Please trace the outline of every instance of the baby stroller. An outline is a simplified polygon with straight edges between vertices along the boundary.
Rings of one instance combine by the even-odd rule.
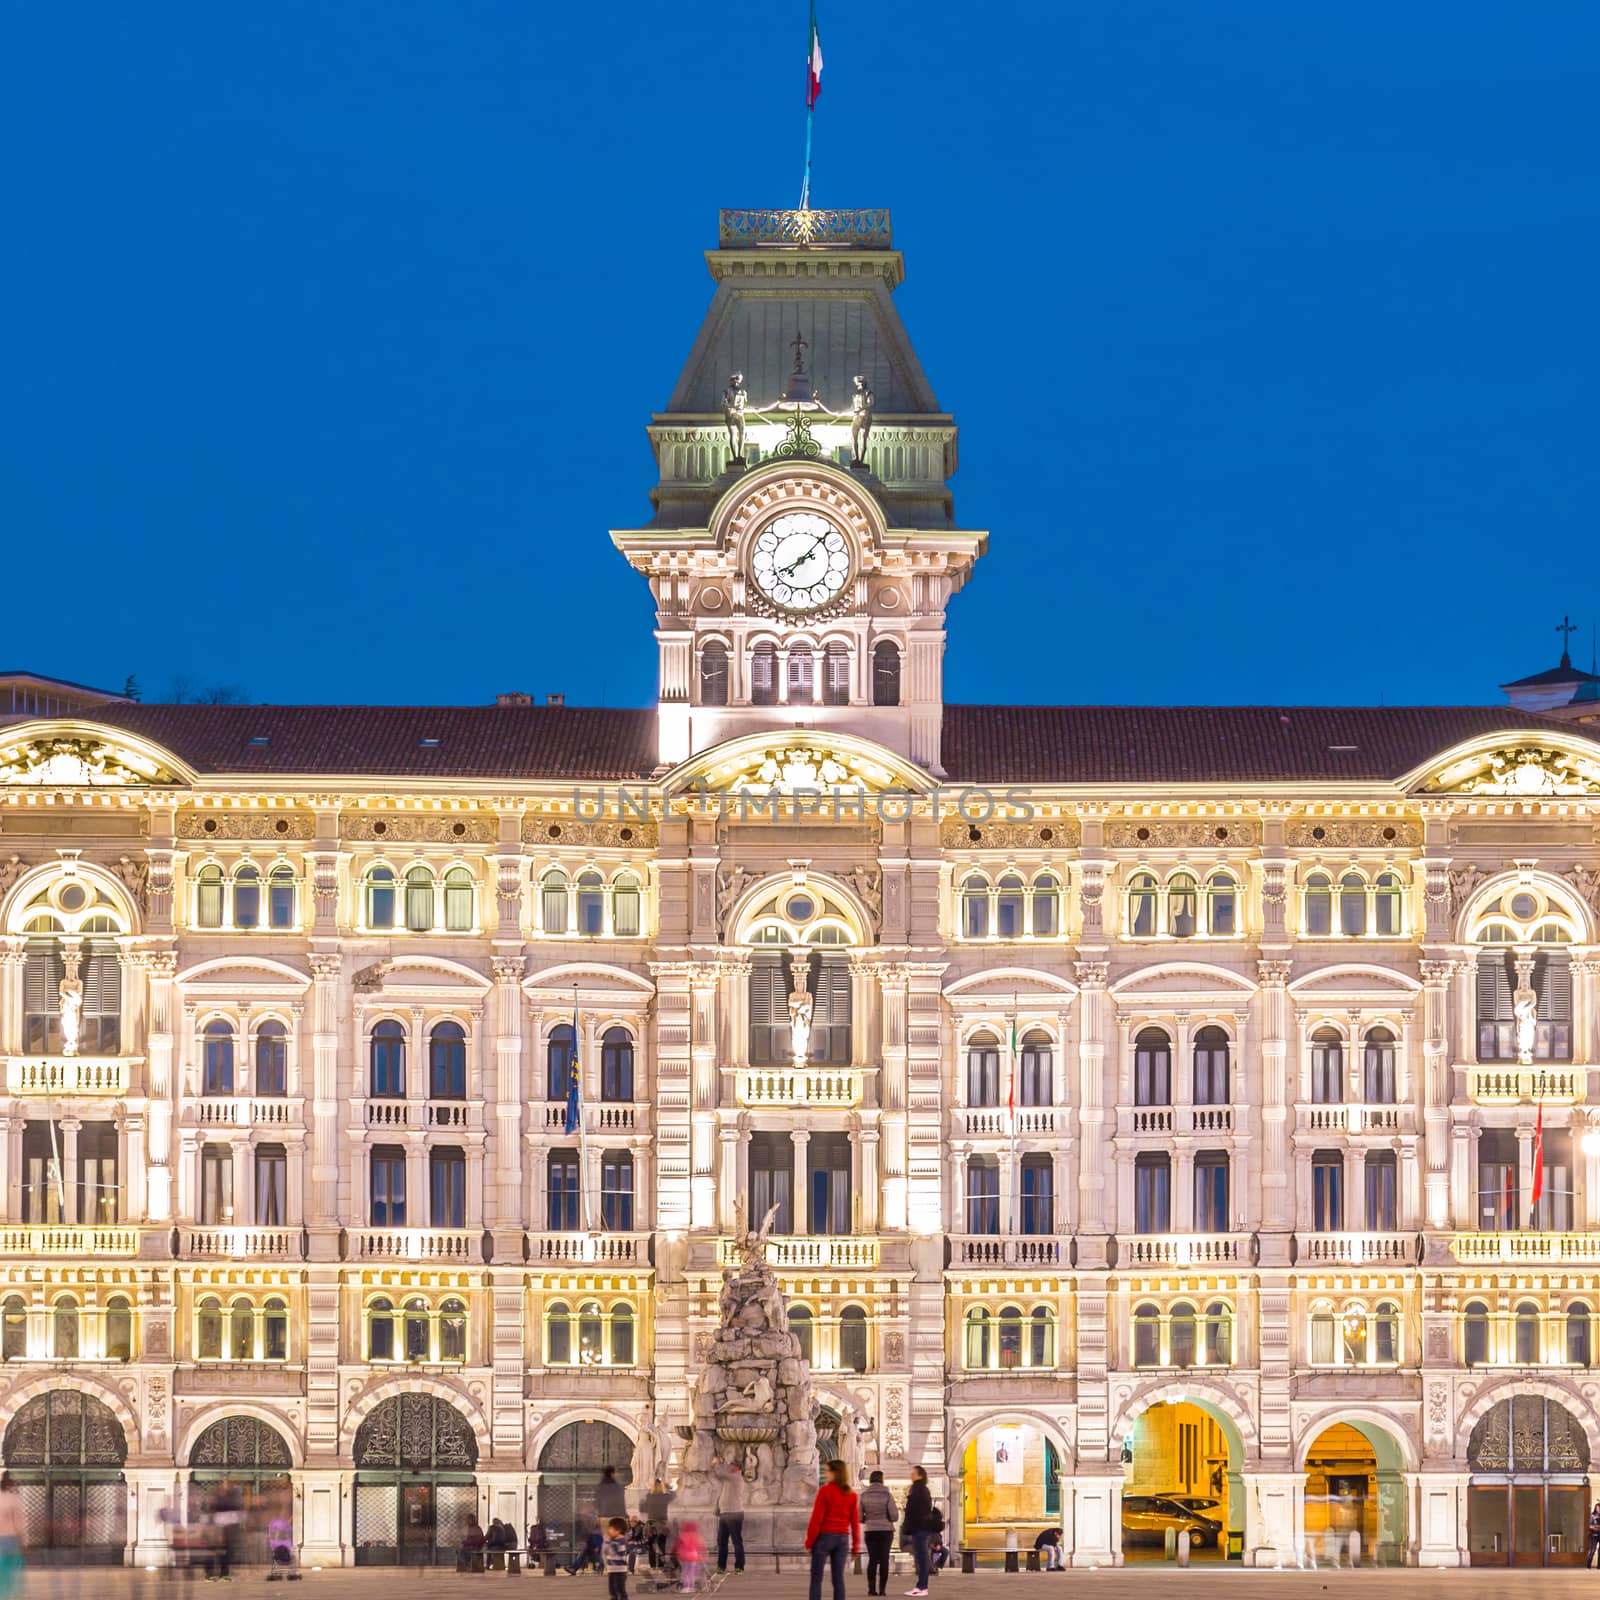
[[[300,1581],[303,1575],[296,1568],[291,1525],[287,1518],[276,1518],[269,1525],[267,1538],[270,1564],[267,1581],[287,1579],[291,1581]]]

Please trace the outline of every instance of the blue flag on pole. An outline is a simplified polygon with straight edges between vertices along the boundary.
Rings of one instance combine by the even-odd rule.
[[[575,1007],[572,1029],[572,1040],[564,1128],[564,1132],[570,1135],[579,1129],[582,1120],[581,1105],[581,1076],[578,1043],[579,1033],[577,1012]]]

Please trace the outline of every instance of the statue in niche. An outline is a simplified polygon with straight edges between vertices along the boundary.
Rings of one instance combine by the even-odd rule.
[[[1515,1041],[1518,1063],[1523,1066],[1532,1065],[1537,1033],[1537,994],[1528,982],[1527,975],[1518,973],[1518,986],[1513,991],[1512,1003]]]
[[[814,1008],[814,998],[808,990],[809,960],[803,954],[794,960],[792,967],[792,987],[788,1000],[791,1023],[791,1059],[797,1069],[804,1067],[809,1057],[811,1027]]]
[[[729,459],[743,462],[746,450],[746,411],[748,403],[748,393],[744,386],[743,373],[735,372],[730,374],[728,386],[724,391],[723,397],[725,426],[727,430]]]
[[[852,465],[865,467],[867,448],[873,424],[875,397],[864,375],[858,373],[853,379],[854,391],[850,398]]]
[[[83,1001],[83,985],[74,965],[58,986],[59,1010],[63,1056],[76,1056],[78,1052]]]

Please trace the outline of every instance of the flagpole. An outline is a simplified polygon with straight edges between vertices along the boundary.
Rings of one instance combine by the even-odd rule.
[[[1017,1040],[1017,996],[1013,996],[1013,1010],[1009,1028],[1010,1085],[1011,1208],[1010,1231],[1013,1237],[1019,1232],[1020,1188],[1020,1172],[1018,1160],[1018,1114],[1016,1100],[1016,1081],[1018,1061]]]
[[[810,0],[806,52],[807,89],[806,96],[807,113],[804,172],[799,207],[802,212],[810,209],[810,191],[814,106],[820,86],[820,57],[818,53],[815,7],[815,0]]]
[[[810,210],[810,183],[812,142],[813,108],[808,104],[807,112],[804,171],[799,207],[801,211]]]
[[[582,1078],[583,1071],[579,1040],[578,985],[574,984],[574,1060],[578,1083],[578,1126],[580,1146],[580,1187],[581,1223],[584,1233],[591,1232],[591,1212],[590,1208],[587,1121]]]

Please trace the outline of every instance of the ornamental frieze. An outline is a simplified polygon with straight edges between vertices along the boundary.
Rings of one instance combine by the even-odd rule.
[[[957,814],[946,817],[941,827],[941,845],[948,849],[992,849],[1046,851],[1077,847],[1080,836],[1079,823],[1073,819],[1054,819],[1042,822],[969,821]]]
[[[343,813],[340,819],[340,835],[344,840],[383,843],[481,844],[494,842],[498,829],[493,819],[474,816],[464,817],[448,814],[387,814]]]
[[[1295,819],[1286,826],[1286,843],[1291,847],[1347,850],[1362,849],[1388,850],[1421,846],[1422,831],[1419,823],[1402,819],[1328,818],[1324,819]]]
[[[1260,823],[1252,819],[1200,820],[1151,820],[1115,820],[1106,824],[1105,837],[1109,847],[1125,849],[1222,849],[1253,848],[1260,843]]]
[[[654,849],[658,836],[656,823],[644,819],[576,818],[568,814],[545,814],[531,813],[523,816],[522,837],[525,843],[536,843],[560,850],[575,847],[638,849]]]
[[[209,813],[182,810],[175,819],[175,836],[181,840],[252,841],[311,840],[315,835],[315,817],[305,814],[231,812]]]

